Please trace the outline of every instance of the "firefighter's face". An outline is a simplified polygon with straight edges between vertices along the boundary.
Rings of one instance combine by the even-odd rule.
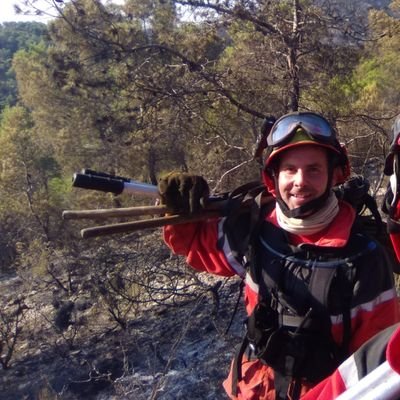
[[[322,195],[325,191],[328,183],[328,159],[326,150],[320,147],[311,145],[304,145],[283,151],[280,159],[278,171],[278,188],[282,199],[290,209],[295,209]]]

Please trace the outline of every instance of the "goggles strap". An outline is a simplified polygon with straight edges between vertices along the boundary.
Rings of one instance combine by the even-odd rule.
[[[262,156],[263,152],[267,147],[267,143],[268,135],[270,134],[272,127],[276,120],[276,118],[272,116],[268,116],[264,120],[261,128],[259,140],[258,138],[256,149],[253,155],[253,158],[261,165],[263,165],[263,158]]]

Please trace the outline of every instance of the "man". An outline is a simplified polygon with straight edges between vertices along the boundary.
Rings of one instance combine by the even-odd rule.
[[[350,166],[345,150],[338,142],[335,131],[325,118],[317,114],[297,112],[285,115],[275,122],[266,139],[268,155],[263,168],[263,179],[267,192],[275,198],[273,204],[263,208],[262,219],[250,233],[243,235],[243,214],[174,226],[164,227],[164,239],[175,253],[186,256],[187,262],[195,269],[225,276],[238,275],[245,278],[245,303],[248,314],[247,335],[232,365],[230,376],[223,384],[231,399],[257,400],[298,399],[324,378],[330,375],[345,358],[378,332],[400,320],[399,310],[390,263],[384,249],[375,241],[359,230],[356,221],[356,212],[350,204],[338,200],[332,189],[336,185],[344,183],[349,176]],[[208,186],[202,177],[174,173],[160,180],[159,189],[163,202],[176,210],[197,210],[208,197]],[[248,251],[243,251],[235,245],[250,237]]]

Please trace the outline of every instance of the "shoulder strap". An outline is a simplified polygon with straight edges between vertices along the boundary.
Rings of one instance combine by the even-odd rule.
[[[233,254],[235,257],[240,259],[247,254],[250,243],[256,235],[259,228],[266,214],[271,211],[275,204],[274,198],[265,191],[264,185],[252,183],[249,183],[238,188],[230,193],[224,213],[225,219],[223,226],[224,233],[228,241]],[[222,247],[222,243],[218,244]]]
[[[315,299],[321,304],[327,304],[328,300],[328,296],[331,283],[335,275],[337,268],[314,268],[311,275],[309,286],[309,290],[312,294]]]

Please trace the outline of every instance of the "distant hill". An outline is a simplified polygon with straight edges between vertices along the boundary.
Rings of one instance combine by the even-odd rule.
[[[38,43],[45,38],[47,32],[47,28],[45,24],[36,22],[6,22],[0,25],[0,112],[7,106],[14,106],[17,100],[17,90],[15,76],[11,69],[13,55],[18,51],[22,49],[27,49],[31,46]]]

